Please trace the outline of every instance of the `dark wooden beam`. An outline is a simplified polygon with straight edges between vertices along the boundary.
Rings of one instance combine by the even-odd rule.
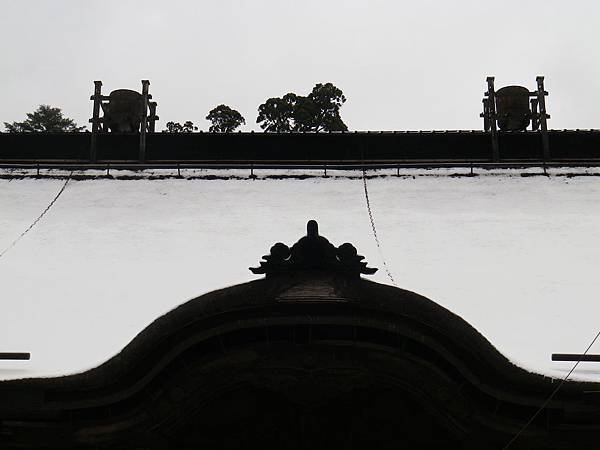
[[[493,162],[500,162],[500,157],[498,136],[497,127],[497,120],[495,100],[495,90],[494,83],[495,77],[487,77],[486,81],[488,85],[488,89],[485,95],[487,96],[488,102],[487,102],[491,135],[492,143],[492,158]]]
[[[92,123],[92,128],[90,150],[90,160],[95,162],[97,157],[96,146],[97,148],[97,134],[100,130],[101,121],[100,117],[100,113],[102,101],[102,81],[94,81],[94,94],[90,98],[93,102],[93,117],[88,121]]]
[[[547,113],[546,109],[545,98],[548,94],[544,88],[544,78],[545,77],[541,76],[536,77],[537,87],[537,97],[539,109],[539,123],[541,131],[542,138],[543,154],[544,162],[548,161],[551,157],[550,153],[548,132],[547,125],[547,121],[550,117]]]
[[[149,80],[142,80],[142,111],[140,131],[139,156],[139,161],[144,162],[146,158],[146,136],[148,129],[148,112],[149,100],[151,97],[149,94],[149,87],[150,83]]]
[[[30,353],[18,352],[0,352],[0,360],[30,360]]]
[[[586,362],[600,362],[600,355],[588,354],[589,355],[573,354],[552,354],[552,361],[564,361],[575,362],[579,361]]]

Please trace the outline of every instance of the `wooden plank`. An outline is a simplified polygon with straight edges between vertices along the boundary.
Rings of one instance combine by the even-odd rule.
[[[579,361],[586,362],[600,362],[600,355],[590,354],[585,355],[577,354],[552,354],[552,361],[564,361],[575,362]]]
[[[0,353],[0,360],[30,360],[30,353],[20,352],[2,352],[4,353]]]

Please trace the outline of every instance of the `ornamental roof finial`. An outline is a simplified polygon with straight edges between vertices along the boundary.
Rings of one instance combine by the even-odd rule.
[[[307,236],[310,237],[317,237],[318,235],[318,223],[314,220],[309,220],[307,224]]]
[[[290,248],[281,242],[274,244],[269,255],[263,256],[264,261],[260,261],[260,267],[249,269],[256,274],[265,274],[269,276],[290,274],[304,271],[317,272],[328,272],[342,274],[352,277],[358,277],[362,274],[369,275],[375,273],[378,269],[367,267],[367,263],[363,261],[364,256],[358,255],[355,247],[348,242],[336,247],[325,238],[319,235],[318,224],[314,219],[307,222],[307,235],[300,240]]]

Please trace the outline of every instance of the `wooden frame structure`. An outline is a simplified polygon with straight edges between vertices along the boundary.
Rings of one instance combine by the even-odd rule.
[[[96,150],[97,144],[97,134],[102,133],[109,132],[108,124],[106,123],[105,116],[110,99],[110,96],[102,95],[102,81],[94,81],[94,93],[90,98],[93,102],[93,116],[89,121],[92,125],[92,132],[90,150],[90,161],[97,161],[97,154]],[[142,101],[142,114],[140,118],[139,161],[145,161],[146,147],[146,133],[155,133],[155,123],[159,118],[156,114],[157,102],[149,101],[153,98],[149,91],[150,80],[142,80],[142,91],[141,95]],[[102,117],[99,115],[102,110]]]
[[[548,136],[547,119],[551,118],[547,113],[546,109],[545,98],[548,94],[544,87],[544,76],[536,76],[537,90],[529,92],[530,102],[531,127],[532,131],[536,131],[540,130],[542,139],[543,157],[543,162],[549,161],[550,157],[549,140]],[[484,94],[483,103],[483,111],[480,115],[484,120],[484,130],[491,133],[493,162],[500,162],[500,155],[498,135],[498,118],[496,104],[496,92],[494,84],[495,77],[491,76],[486,78],[487,86],[487,90]]]

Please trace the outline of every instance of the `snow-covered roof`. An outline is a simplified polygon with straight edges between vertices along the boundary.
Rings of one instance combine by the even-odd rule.
[[[476,177],[455,177],[456,169],[429,171],[377,172],[367,183],[372,212],[381,247],[381,255],[373,236],[360,172],[330,173],[330,178],[267,178],[275,173],[263,171],[252,181],[245,172],[184,172],[184,178],[151,179],[148,175],[113,173],[116,179],[72,180],[45,216],[0,259],[0,351],[31,351],[31,361],[0,361],[0,379],[60,375],[92,368],[114,355],[155,318],[189,299],[218,288],[256,279],[250,270],[276,241],[291,243],[304,233],[307,219],[318,219],[321,233],[336,245],[351,241],[372,266],[381,268],[371,279],[389,284],[382,255],[398,286],[425,295],[466,319],[514,363],[533,371],[562,378],[573,364],[550,362],[551,353],[582,353],[599,329],[600,256],[600,178],[592,176],[567,176],[571,169],[552,169],[549,176],[523,176],[522,170],[479,171]],[[0,178],[0,251],[8,247],[48,205],[66,181],[59,178]],[[576,369],[573,378],[600,381],[600,367],[589,362]],[[590,350],[600,352],[600,343]]]

